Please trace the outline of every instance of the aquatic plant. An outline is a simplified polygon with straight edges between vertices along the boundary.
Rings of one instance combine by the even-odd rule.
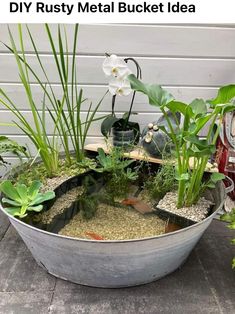
[[[135,161],[133,160],[123,158],[123,153],[122,148],[114,147],[110,150],[109,154],[105,154],[104,150],[102,148],[98,149],[98,154],[97,159],[100,165],[96,166],[98,167],[93,169],[98,172],[102,172],[107,173],[107,182],[105,187],[107,191],[113,198],[122,196],[124,197],[127,195],[130,188],[130,183],[136,181],[138,177],[138,169],[128,167]]]
[[[28,26],[26,26],[26,30],[35,55],[40,72],[39,73],[31,66],[27,56],[24,44],[25,37],[21,25],[18,26],[19,41],[20,47],[18,48],[15,40],[9,28],[9,34],[11,46],[5,45],[15,58],[19,71],[20,79],[25,91],[30,109],[33,117],[33,125],[22,113],[18,108],[18,105],[12,101],[8,95],[0,87],[0,103],[14,114],[16,121],[13,123],[26,134],[35,146],[45,166],[49,177],[52,177],[58,173],[60,147],[64,149],[66,163],[71,164],[72,160],[70,151],[73,149],[77,162],[81,162],[84,157],[84,148],[87,135],[92,122],[103,118],[102,117],[96,118],[95,116],[104,97],[98,103],[93,109],[92,102],[87,106],[87,113],[82,120],[82,106],[86,100],[83,96],[83,90],[78,88],[76,59],[77,49],[78,25],[75,25],[73,39],[73,50],[71,56],[69,55],[67,34],[65,28],[63,34],[59,25],[57,35],[58,44],[57,48],[50,27],[46,24],[45,29],[51,49],[52,56],[59,79],[62,90],[62,96],[57,97],[55,87],[48,77],[48,72],[44,64],[32,34]],[[31,82],[32,77],[35,81],[41,90],[43,96],[41,108],[39,107],[32,89]],[[46,125],[48,112],[51,119],[52,131],[51,137],[47,134]]]
[[[49,200],[53,199],[55,197],[55,193],[53,191],[49,191],[45,193],[41,193],[39,192],[42,185],[40,181],[35,181],[28,187],[23,184],[19,184],[19,183],[14,186],[11,181],[7,180],[0,183],[0,190],[7,198],[3,197],[1,201],[4,205],[4,210],[8,213],[13,216],[18,216],[16,217],[22,218],[27,216],[28,212],[32,211],[39,212],[43,209],[42,203]]]
[[[158,201],[162,198],[163,198],[166,193],[175,190],[177,187],[177,182],[175,178],[175,168],[173,163],[169,161],[167,161],[160,167],[156,173],[151,175],[147,179],[144,183],[144,187],[146,190],[148,194],[154,201]]]
[[[227,112],[235,109],[235,106],[232,100],[235,96],[235,85],[231,85],[223,87],[219,90],[216,98],[207,102],[202,99],[197,99],[188,104],[175,100],[173,96],[159,85],[144,84],[132,74],[128,76],[133,90],[145,94],[148,98],[150,104],[159,108],[166,119],[169,129],[168,131],[163,125],[158,127],[167,134],[174,144],[174,152],[176,160],[176,178],[178,181],[178,196],[177,207],[190,206],[198,201],[201,195],[206,188],[215,188],[216,182],[223,179],[225,175],[218,173],[213,173],[208,181],[203,181],[204,172],[206,168],[208,160],[211,155],[215,153],[216,147],[215,145],[221,128],[223,115]],[[167,114],[169,110],[174,115],[179,112],[184,118],[183,123],[179,125],[177,117],[175,117],[175,122],[179,126],[174,130],[172,123]],[[200,138],[200,132],[208,124],[209,126],[206,138]]]

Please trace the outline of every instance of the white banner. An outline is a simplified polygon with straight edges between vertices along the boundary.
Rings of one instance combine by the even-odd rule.
[[[10,0],[0,0],[0,23],[16,23],[20,22],[29,23],[40,23],[44,22],[57,23],[213,23],[235,23],[235,0],[182,0],[178,1],[174,0],[152,0],[142,1],[138,0],[114,1],[105,1],[93,0],[87,1],[61,0],[43,0],[39,1],[35,0],[28,1]]]

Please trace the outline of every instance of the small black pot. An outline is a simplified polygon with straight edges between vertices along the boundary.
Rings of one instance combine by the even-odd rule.
[[[113,141],[113,146],[126,148],[131,146],[135,144],[135,134],[134,130],[121,130],[113,128],[112,127]]]

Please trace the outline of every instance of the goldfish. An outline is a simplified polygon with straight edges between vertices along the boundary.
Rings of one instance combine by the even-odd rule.
[[[126,205],[130,205],[136,209],[136,210],[142,214],[149,213],[153,212],[153,208],[143,201],[135,197],[132,197],[125,199],[121,201],[121,204]]]
[[[85,232],[85,235],[90,237],[91,239],[98,240],[104,240],[104,238],[97,234],[93,232]]]

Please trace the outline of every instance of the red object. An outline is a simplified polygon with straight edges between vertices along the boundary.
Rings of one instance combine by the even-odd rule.
[[[97,234],[92,232],[85,232],[85,236],[86,235],[95,240],[104,240],[104,238]]]
[[[221,131],[220,135],[217,141],[217,152],[215,158],[216,163],[217,161],[219,172],[223,173],[227,176],[231,178],[234,182],[235,184],[235,173],[233,169],[234,169],[235,165],[234,159],[233,157],[235,153],[235,110],[234,112],[226,113],[223,123],[223,127]],[[231,198],[233,200],[235,200],[235,190],[234,190],[228,194]]]

